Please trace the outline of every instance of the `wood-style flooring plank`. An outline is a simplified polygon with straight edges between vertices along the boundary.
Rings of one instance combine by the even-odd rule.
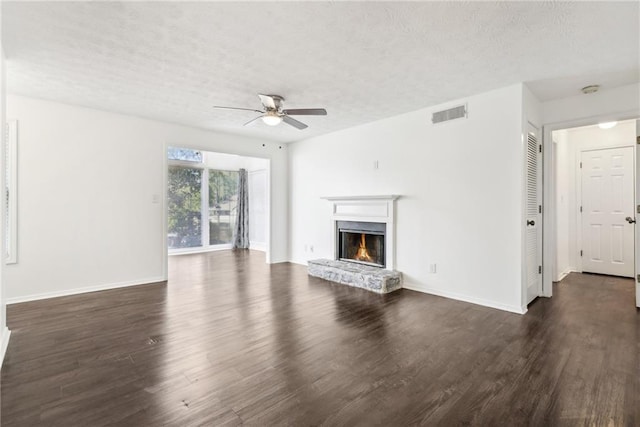
[[[304,266],[289,264],[266,265],[262,252],[226,251],[171,257],[169,282],[104,291],[8,306],[8,324],[13,333],[1,374],[1,426],[118,426],[357,425],[539,425],[640,426],[640,316],[634,305],[633,280],[575,273],[554,286],[554,298],[536,300],[523,316],[406,290],[383,296],[309,277]]]

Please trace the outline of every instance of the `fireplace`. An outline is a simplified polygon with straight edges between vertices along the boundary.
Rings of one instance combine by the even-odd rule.
[[[373,196],[341,196],[323,197],[330,201],[331,233],[333,240],[334,256],[333,260],[344,264],[345,261],[358,264],[367,264],[362,266],[365,270],[369,266],[376,266],[372,270],[374,275],[384,274],[379,269],[394,271],[396,267],[395,234],[395,222],[396,200],[401,196],[395,195],[375,195]],[[353,269],[358,270],[355,265],[347,265]],[[368,257],[364,255],[361,246],[365,249]],[[367,259],[371,258],[372,262]]]
[[[353,262],[382,268],[386,267],[385,241],[387,224],[376,222],[336,221],[336,251],[338,260]]]

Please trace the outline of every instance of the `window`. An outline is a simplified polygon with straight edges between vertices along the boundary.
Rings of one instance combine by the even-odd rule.
[[[5,209],[4,213],[5,217],[5,239],[4,243],[5,255],[5,262],[8,264],[17,262],[17,139],[18,135],[17,130],[17,121],[10,121],[6,124],[5,133],[6,140],[5,153]]]
[[[172,147],[168,147],[168,159],[173,160],[203,163],[203,157],[202,152],[190,149]]]
[[[201,246],[202,235],[201,204],[202,170],[178,166],[170,166],[168,173],[168,243],[169,249],[187,248]]]
[[[238,182],[239,176],[238,172],[234,171],[208,170],[209,180],[209,244],[211,245],[231,243],[235,220],[237,206],[238,190]]]
[[[207,166],[207,153],[189,149],[170,147],[167,154],[169,159],[167,196],[168,206],[168,226],[167,245],[172,252],[199,248],[204,249],[214,246],[225,247],[231,246],[237,208],[239,172],[235,171],[213,169]]]

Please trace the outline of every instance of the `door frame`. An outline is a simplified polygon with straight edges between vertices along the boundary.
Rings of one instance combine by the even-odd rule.
[[[580,206],[583,206],[582,179],[582,168],[576,167],[576,225],[577,223],[576,232],[576,248],[579,250],[583,249],[582,216],[580,210]],[[634,167],[638,168],[635,164],[635,144],[628,144],[620,145],[621,144],[604,147],[606,148],[597,148],[580,150],[580,159],[575,159],[580,163],[583,153],[593,151],[598,151],[623,148],[632,148],[633,152],[632,157],[633,157]],[[582,257],[578,257],[576,265],[578,272],[583,272],[583,262]],[[634,170],[634,175],[633,179],[635,183],[637,173]],[[635,205],[635,188],[634,190],[634,207]],[[634,249],[636,249],[634,243]]]
[[[539,152],[536,147],[537,165],[537,193],[538,191],[537,203],[544,212],[544,162],[545,155],[542,136],[542,127],[528,120],[527,119],[522,136],[524,153],[523,160],[524,173],[523,182],[522,209],[523,215],[522,222],[523,226],[522,231],[523,246],[522,261],[523,265],[522,274],[522,279],[523,283],[521,301],[522,299],[523,312],[527,310],[527,306],[536,298],[543,295],[543,278],[536,267],[539,283],[537,287],[536,294],[533,298],[529,299],[529,274],[530,274],[527,256],[527,235],[529,228],[526,222],[531,218],[528,214],[528,136],[532,133],[537,140],[537,144],[542,148]],[[546,225],[543,214],[538,213],[535,219],[538,223],[537,226],[536,241],[537,253],[536,257],[538,266],[543,265],[544,257],[544,230]]]
[[[635,203],[634,207],[636,210],[633,214],[636,219],[636,223],[634,229],[635,233],[634,240],[635,245],[634,249],[635,253],[635,266],[634,277],[636,292],[636,307],[640,309],[640,224],[637,223],[640,215],[640,173],[638,173],[638,169],[640,166],[640,116],[636,120],[636,138],[634,146],[635,148],[635,166],[636,170],[635,191]]]
[[[554,123],[547,123],[542,126],[543,150],[543,170],[543,259],[542,297],[553,297],[553,271],[556,260],[556,224],[555,217],[556,207],[554,193],[556,178],[552,166],[555,160],[553,147],[552,132],[564,129],[598,124],[601,122],[631,120],[637,120],[640,116],[640,109],[609,114],[604,114]],[[634,149],[638,150],[636,144]],[[636,246],[636,254],[638,249]]]

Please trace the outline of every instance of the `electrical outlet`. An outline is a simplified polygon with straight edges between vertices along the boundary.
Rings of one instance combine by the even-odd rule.
[[[160,199],[161,199],[159,194],[152,194],[151,202],[154,204],[156,204],[160,203]]]
[[[373,169],[375,170],[379,169],[379,161],[377,160],[376,159],[373,163]]]
[[[430,273],[434,273],[434,275],[437,271],[437,265],[435,264],[430,264],[429,267],[429,271]]]

